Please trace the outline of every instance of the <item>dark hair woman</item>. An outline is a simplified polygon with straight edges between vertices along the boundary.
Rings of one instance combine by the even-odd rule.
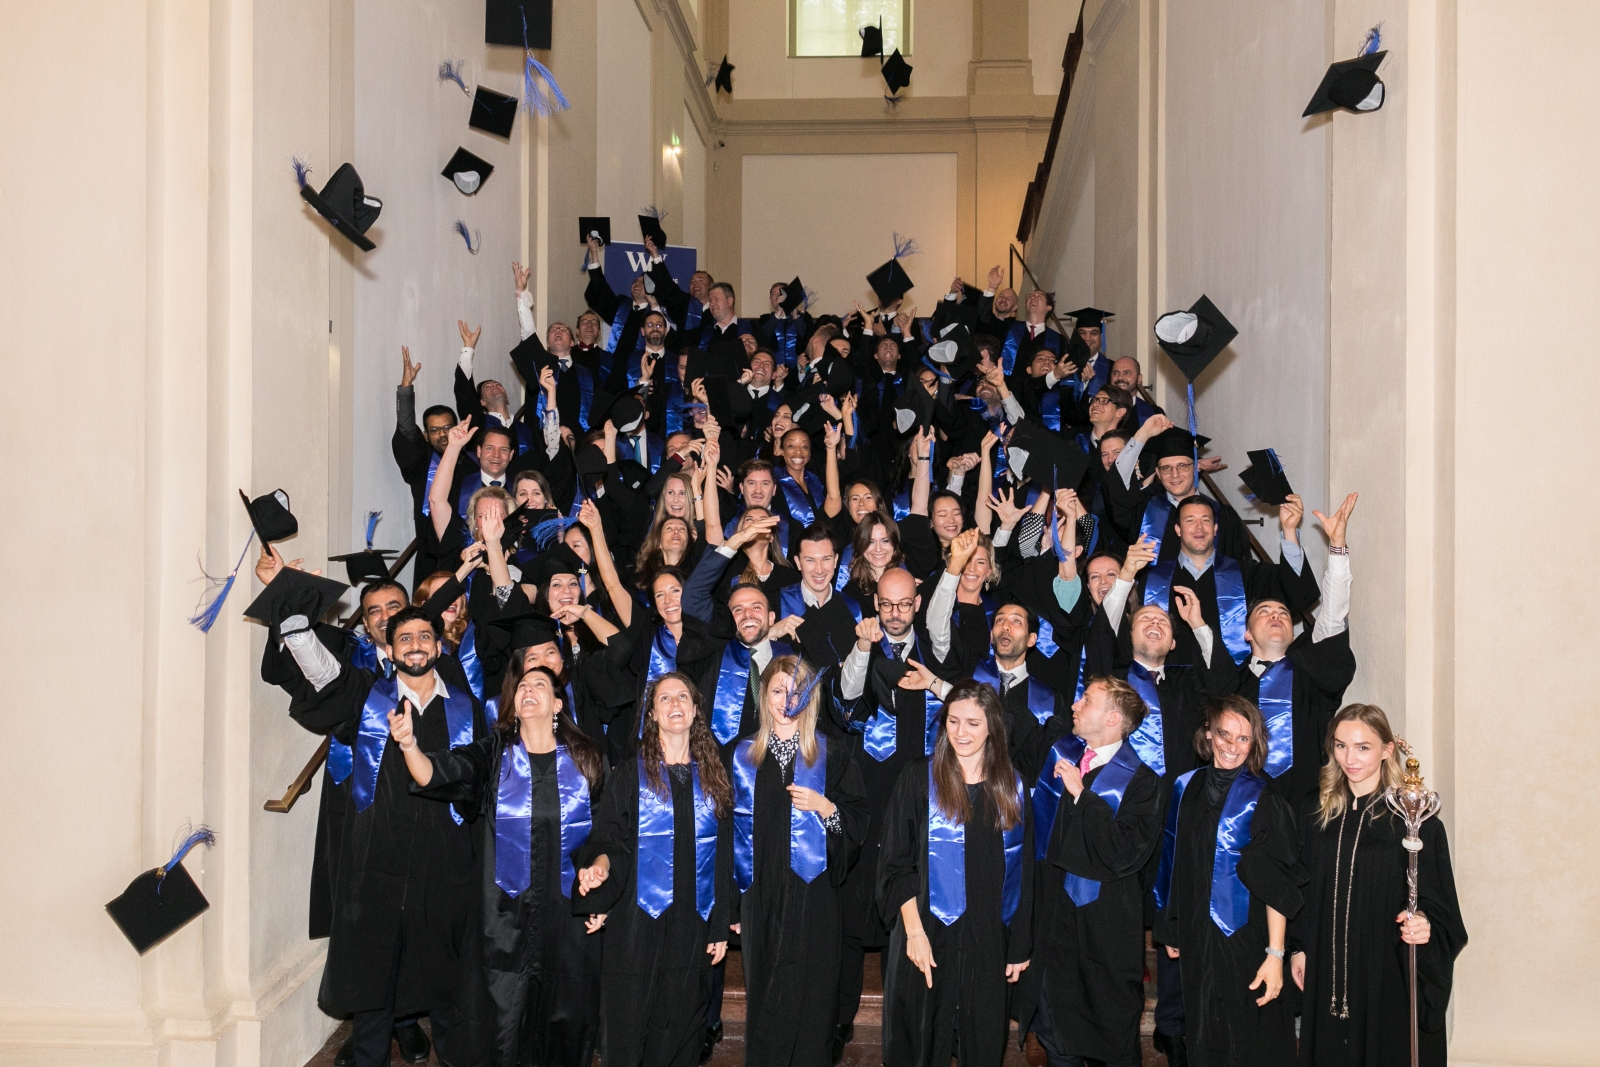
[[[575,878],[572,854],[588,838],[604,774],[600,748],[577,728],[557,677],[544,666],[526,670],[515,660],[505,673],[495,730],[470,745],[429,755],[416,746],[410,716],[390,715],[390,731],[422,796],[454,803],[459,811],[475,811],[481,866],[479,937],[465,939],[463,981],[482,980],[483,988],[459,999],[468,1005],[488,1000],[489,1012],[463,1011],[463,1025],[477,1030],[466,1042],[502,1064],[532,1063],[578,1067],[591,1062],[599,1021],[600,938],[592,936],[605,923],[605,915],[574,916],[572,900]]]
[[[1287,921],[1299,912],[1305,880],[1293,812],[1282,797],[1267,788],[1262,771],[1267,753],[1266,730],[1258,707],[1240,696],[1230,696],[1209,704],[1196,746],[1209,764],[1177,778],[1169,805],[1155,892],[1158,913],[1153,937],[1180,966],[1184,1006],[1185,1045],[1196,1062],[1271,1066],[1291,1062],[1295,1056],[1294,1006],[1282,994]]]
[[[968,679],[953,686],[945,698],[943,722],[932,757],[909,764],[899,779],[884,818],[878,876],[878,903],[887,923],[894,923],[884,976],[883,1060],[887,1067],[949,1063],[957,1039],[964,1067],[1001,1064],[1008,1032],[1008,988],[1026,969],[1032,953],[1032,819],[1023,784],[1010,762],[1000,699],[991,687]]]
[[[697,1063],[705,1034],[710,968],[725,955],[732,894],[731,787],[703,711],[701,695],[687,676],[675,671],[658,678],[646,692],[644,707],[646,722],[637,757],[616,767],[596,815],[593,833],[573,861],[578,865],[578,892],[609,917],[601,980],[605,1056],[607,1064],[691,1067]]]
[[[1402,785],[1403,773],[1396,738],[1381,707],[1352,703],[1333,716],[1326,738],[1327,764],[1322,768],[1320,809],[1302,827],[1303,860],[1310,874],[1305,905],[1290,926],[1291,973],[1302,991],[1300,1046],[1302,1063],[1363,1067],[1402,1061],[1409,1047],[1408,946],[1417,947],[1420,1063],[1440,1067],[1447,1062],[1445,1021],[1455,958],[1467,941],[1455,888],[1445,827],[1437,817],[1422,823],[1417,912],[1409,913],[1404,822],[1387,807],[1384,791]]]
[[[819,708],[825,696],[817,672],[794,655],[774,656],[756,685],[760,724],[755,734],[737,743],[731,761],[734,795],[734,878],[740,892],[738,914],[746,988],[745,1062],[830,1067],[833,1027],[824,1024],[836,1011],[840,970],[841,885],[866,833],[869,817],[863,782],[849,745],[818,731]]]
[[[872,512],[862,518],[856,526],[852,539],[840,559],[836,589],[848,592],[864,605],[875,604],[877,581],[888,568],[904,565],[899,528],[892,516],[883,512]]]

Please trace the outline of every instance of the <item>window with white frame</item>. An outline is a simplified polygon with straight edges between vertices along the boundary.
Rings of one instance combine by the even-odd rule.
[[[905,56],[911,55],[911,0],[789,0],[789,54],[793,57],[827,57],[860,56],[862,44],[860,30],[864,26],[881,24],[885,57],[897,49]]]

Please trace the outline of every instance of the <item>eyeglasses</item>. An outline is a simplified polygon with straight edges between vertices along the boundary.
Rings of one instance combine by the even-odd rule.
[[[916,603],[914,599],[898,601],[890,601],[879,599],[878,604],[880,609],[891,614],[909,614],[915,611]]]
[[[1111,398],[1102,395],[1098,395],[1091,398],[1089,402],[1090,407],[1096,404],[1112,404]]]
[[[1175,464],[1158,465],[1158,472],[1162,474],[1182,474],[1192,471],[1193,465],[1192,461],[1186,461]]]

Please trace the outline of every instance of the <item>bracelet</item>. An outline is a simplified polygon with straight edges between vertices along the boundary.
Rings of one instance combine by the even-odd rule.
[[[1281,949],[1275,949],[1270,946],[1268,946],[1265,951],[1269,955],[1276,958],[1281,961],[1285,958],[1285,951]]]
[[[413,738],[410,745],[400,744],[400,747],[403,752],[408,752],[414,750],[418,747],[418,742]]]
[[[1330,545],[1328,549],[1329,554],[1334,555],[1348,556],[1349,550],[1347,546],[1332,546]]]
[[[926,940],[926,933],[922,929],[914,932],[908,932],[906,936],[908,939],[914,937],[922,937]]]

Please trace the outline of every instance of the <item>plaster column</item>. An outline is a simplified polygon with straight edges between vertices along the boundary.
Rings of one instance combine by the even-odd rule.
[[[968,69],[968,105],[976,139],[975,167],[974,262],[959,267],[969,281],[982,287],[988,268],[996,263],[1005,266],[1027,188],[1043,148],[1030,143],[1027,117],[1034,109],[1032,66],[1028,51],[1029,12],[1027,0],[973,0],[973,56]]]

